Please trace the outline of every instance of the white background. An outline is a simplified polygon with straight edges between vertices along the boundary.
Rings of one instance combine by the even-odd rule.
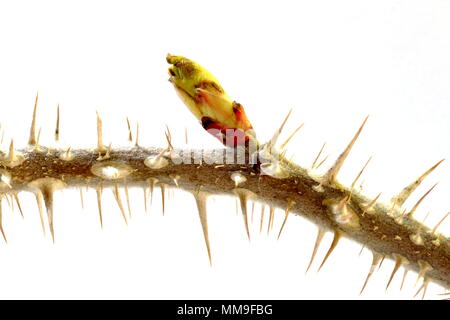
[[[284,136],[304,121],[306,126],[290,145],[289,151],[301,165],[309,166],[324,141],[329,159],[323,169],[341,152],[367,114],[370,119],[339,178],[349,184],[370,155],[375,156],[364,176],[364,192],[372,197],[382,191],[386,201],[439,159],[450,157],[450,5],[448,1],[222,1],[171,1],[163,2],[137,1],[0,1],[0,119],[5,135],[2,147],[6,149],[12,136],[16,146],[25,146],[35,93],[40,93],[38,124],[42,129],[41,144],[52,145],[56,105],[61,104],[61,146],[96,147],[95,110],[102,114],[106,144],[126,145],[126,116],[141,125],[140,143],[146,146],[164,146],[164,125],[170,126],[175,146],[183,147],[185,127],[189,131],[190,147],[221,147],[215,140],[204,133],[194,118],[179,100],[169,82],[165,57],[167,53],[184,55],[199,62],[215,74],[232,98],[242,103],[261,141],[268,139],[291,107],[294,111]],[[0,298],[251,298],[260,299],[365,298],[410,299],[418,288],[413,288],[416,276],[409,274],[404,291],[399,292],[402,269],[386,294],[384,288],[393,266],[392,261],[386,261],[372,280],[363,296],[358,295],[370,264],[371,254],[365,250],[359,258],[360,245],[345,240],[338,247],[319,274],[316,270],[332,238],[327,235],[312,270],[305,275],[316,232],[315,226],[300,217],[291,216],[280,240],[275,240],[283,215],[278,211],[274,231],[258,233],[260,206],[256,205],[251,244],[246,239],[241,216],[236,216],[235,198],[218,198],[209,200],[210,234],[214,265],[210,268],[193,197],[180,191],[174,191],[166,215],[162,218],[159,189],[148,214],[144,214],[142,190],[131,190],[133,216],[126,228],[109,190],[104,195],[104,230],[100,231],[94,190],[85,193],[86,209],[81,211],[78,190],[57,192],[55,210],[56,245],[42,236],[33,195],[20,194],[25,213],[23,221],[17,211],[10,213],[4,201],[4,225],[10,244],[0,244]],[[430,211],[426,223],[432,226],[450,209],[450,165],[446,162],[424,183],[406,205],[408,209],[436,180],[441,182],[415,215],[420,220]],[[429,298],[435,299],[445,290],[434,285],[429,288]],[[448,234],[449,221],[440,228]]]

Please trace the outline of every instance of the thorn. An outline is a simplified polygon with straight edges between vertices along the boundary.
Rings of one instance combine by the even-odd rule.
[[[132,137],[132,133],[130,123],[128,117],[126,119],[128,130],[128,138],[129,142],[132,142],[133,138]]]
[[[336,210],[339,212],[344,212],[344,208],[346,204],[347,204],[350,199],[350,195],[345,196],[342,200],[341,198],[340,202],[337,205]]]
[[[38,92],[36,95],[35,102],[32,119],[30,130],[30,133],[28,143],[30,145],[36,145],[36,119],[38,100]]]
[[[429,194],[436,186],[439,183],[436,183],[420,198],[411,210],[407,215],[407,217],[411,218],[418,207],[421,203]]]
[[[384,255],[382,258],[382,259],[378,267],[378,269],[379,271],[382,265],[385,260],[386,256]]]
[[[360,257],[362,253],[365,248],[365,243],[364,246],[363,244],[359,253],[359,255]]]
[[[269,142],[268,144],[270,149],[274,147],[276,143],[278,138],[282,131],[284,126],[286,123],[292,112],[292,109],[290,109],[287,115],[281,125],[275,132],[273,136]]]
[[[145,212],[148,212],[147,205],[147,189],[144,185],[143,189],[144,203]]]
[[[234,192],[238,197],[243,217],[246,231],[249,240],[250,242],[250,234],[248,220],[247,207],[247,203],[251,195],[250,191],[240,188],[236,188],[232,190],[234,191]]]
[[[84,209],[84,205],[83,192],[82,188],[80,186],[79,191],[81,203],[81,208]]]
[[[158,181],[158,179],[154,178],[148,178],[147,181],[149,185],[150,189],[150,205],[152,205],[153,198],[153,194],[154,188],[156,184]]]
[[[340,231],[334,231],[334,236],[331,244],[329,249],[327,253],[318,270],[319,272],[327,260],[328,258],[336,247],[342,235]]]
[[[406,277],[407,275],[409,270],[405,268],[404,271],[401,284],[400,289],[401,291],[403,287],[404,285],[404,281],[405,283]]]
[[[423,281],[423,283],[422,285],[418,290],[414,296],[414,299],[423,289],[423,293],[421,299],[424,300],[426,293],[429,282],[429,278],[427,277],[425,277]]]
[[[443,222],[450,214],[450,212],[448,212],[436,225],[432,230],[432,234],[435,234],[438,228]]]
[[[360,127],[355,135],[346,148],[337,159],[334,164],[328,171],[325,175],[324,177],[324,181],[329,184],[332,184],[336,182],[336,177],[354,145],[366,123],[368,118],[368,116],[367,116]]]
[[[100,182],[96,189],[97,199],[98,210],[99,214],[100,224],[102,229],[103,229],[103,225],[102,210],[101,195],[102,197],[102,185]]]
[[[0,231],[6,244],[8,243],[6,236],[4,232],[2,221],[3,210],[2,209],[2,200],[0,196]]]
[[[46,234],[44,219],[43,214],[42,202],[42,198],[41,193],[37,192],[36,191],[35,196],[36,200],[40,217],[41,225],[43,231],[44,237]]]
[[[280,147],[280,150],[285,148],[285,147],[289,142],[295,135],[304,125],[304,123],[301,124],[301,125],[297,127],[291,135],[284,141]]]
[[[326,157],[317,165],[315,169],[319,169],[322,165],[328,158],[330,156],[326,155],[328,156],[324,156]]]
[[[53,243],[55,242],[54,233],[53,209],[53,194],[54,192],[51,187],[46,186],[42,185],[41,191],[46,208],[49,227],[52,238]]]
[[[389,286],[394,278],[394,277],[398,270],[401,266],[403,264],[402,257],[395,255],[395,263],[394,268],[392,271],[391,275],[387,284],[385,290],[386,292],[389,287]]]
[[[11,139],[9,150],[9,152],[7,160],[10,163],[14,163],[16,159],[16,157],[14,147],[14,141],[15,140]]]
[[[268,223],[267,234],[269,234],[269,232],[273,223],[274,217],[275,208],[274,207],[270,207],[269,214],[269,219]]]
[[[160,186],[161,193],[162,209],[162,213],[164,217],[165,211],[165,184],[161,183]]]
[[[120,195],[119,189],[118,188],[118,184],[116,183],[115,182],[113,192],[117,203],[121,212],[123,218],[126,224],[127,226],[128,224],[127,218],[126,216],[122,201]]]
[[[368,282],[375,270],[377,265],[379,264],[382,258],[382,255],[376,252],[372,251],[373,256],[372,261],[371,268],[370,266],[369,272],[366,278],[360,293],[361,296]]]
[[[8,196],[5,196],[6,202],[7,200],[8,207],[12,210],[13,209],[11,203],[10,198],[9,200]]]
[[[260,233],[262,233],[262,229],[264,220],[265,206],[266,205],[261,204],[261,212],[260,227]]]
[[[169,174],[169,176],[173,181],[176,187],[179,188],[180,188],[179,185],[178,180],[179,182],[180,177],[179,175],[171,174]]]
[[[323,238],[325,234],[325,230],[323,228],[319,227],[318,230],[318,232],[314,246],[311,258],[305,273],[307,273],[309,270],[313,262],[321,243]]]
[[[421,260],[418,260],[419,268],[420,268],[419,271],[418,276],[415,284],[416,286],[420,278],[425,278],[427,272],[433,269],[431,265],[425,261]]]
[[[99,115],[98,111],[96,112],[97,118],[97,151],[101,153],[106,152],[107,149],[105,147],[103,143],[102,123],[101,117]]]
[[[124,182],[125,198],[126,196],[127,207],[129,215],[130,219],[132,215],[131,209],[129,197],[128,186],[126,180]]]
[[[278,241],[280,237],[285,225],[289,215],[291,209],[294,204],[295,206],[295,201],[291,200],[293,199],[288,199],[288,203],[285,212],[285,217],[281,227],[277,238]]]
[[[252,202],[251,213],[251,223],[253,223],[255,204],[255,202]]]
[[[21,206],[18,196],[18,194],[16,193],[14,193],[13,196],[15,200],[18,207],[20,213],[22,217],[23,219],[24,217],[24,216]]]
[[[13,211],[15,210],[14,203],[13,195],[11,194],[7,195],[6,196],[6,197],[8,201],[9,204],[10,202],[11,210]]]
[[[58,103],[57,108],[57,116],[56,120],[55,135],[55,141],[59,141],[60,127],[60,106]]]
[[[367,161],[361,170],[355,178],[352,184],[351,185],[350,189],[353,190],[356,183],[361,176],[364,171],[371,160],[372,159],[372,155]]]
[[[200,187],[197,192],[194,195],[196,202],[198,210],[200,220],[202,227],[205,242],[209,259],[210,263],[211,267],[212,265],[212,260],[210,246],[208,231],[207,213],[206,206],[207,195],[203,192],[200,192]]]
[[[364,215],[368,210],[372,208],[372,207],[377,201],[381,195],[382,193],[380,192],[371,202],[364,207],[364,212],[363,210],[362,216],[364,216]]]
[[[138,147],[139,147],[139,122],[136,122],[136,137],[135,146]]]
[[[174,149],[171,142],[172,141],[171,134],[169,127],[166,124],[166,130],[165,134],[168,145],[168,150],[172,150]]]
[[[43,128],[39,127],[37,136],[35,150],[38,149],[39,142],[41,134],[41,129]]]
[[[314,169],[314,167],[316,164],[324,149],[326,145],[326,141],[322,146],[319,152],[314,160],[314,161],[311,166],[311,169]]]
[[[391,202],[396,203],[397,205],[401,207],[408,198],[416,189],[430,173],[436,169],[445,159],[442,159],[429,169],[413,182],[402,190],[398,195],[392,198]]]

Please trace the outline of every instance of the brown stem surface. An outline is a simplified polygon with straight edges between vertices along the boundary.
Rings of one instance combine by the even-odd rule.
[[[48,149],[40,146],[38,151],[31,149],[19,150],[18,154],[23,157],[23,162],[11,167],[4,164],[2,171],[10,175],[10,189],[2,187],[2,192],[7,193],[11,192],[15,193],[22,190],[36,191],[32,182],[47,177],[63,181],[67,187],[87,186],[96,187],[101,183],[103,187],[125,184],[125,179],[128,186],[142,187],[149,185],[149,178],[156,178],[159,184],[177,186],[187,191],[195,192],[199,190],[213,194],[235,194],[236,183],[231,178],[232,173],[239,172],[247,179],[239,185],[240,190],[252,191],[253,199],[284,210],[289,204],[293,213],[303,216],[316,224],[329,230],[342,233],[372,250],[386,256],[400,255],[410,262],[404,266],[419,272],[424,261],[432,267],[425,276],[450,289],[450,240],[441,234],[433,233],[430,229],[411,217],[405,216],[400,224],[392,215],[393,211],[398,213],[399,209],[377,202],[367,214],[364,209],[370,199],[356,193],[350,194],[349,190],[341,186],[321,186],[302,168],[283,160],[285,169],[289,174],[289,178],[278,178],[261,174],[259,165],[243,164],[231,164],[221,165],[213,162],[209,156],[203,156],[201,164],[175,164],[169,157],[162,168],[152,169],[144,163],[146,158],[155,157],[161,153],[161,149],[132,148],[111,150],[107,159],[100,160],[97,150],[70,150],[70,156],[66,150]],[[351,198],[347,203],[359,220],[360,228],[349,228],[337,222],[335,215],[325,203],[332,201],[338,202],[347,197]],[[126,177],[112,178],[102,178],[91,171],[92,165],[120,167],[124,164],[131,170]],[[192,155],[202,155],[202,150],[192,151],[186,150],[178,152],[181,156],[188,152]],[[422,244],[412,240],[417,235],[421,238]],[[220,153],[224,150],[215,150]]]

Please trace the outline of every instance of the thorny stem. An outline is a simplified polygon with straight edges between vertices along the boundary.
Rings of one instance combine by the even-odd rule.
[[[156,157],[161,154],[162,149],[136,147],[129,149],[115,149],[108,151],[109,156],[107,160],[99,159],[98,150],[71,150],[71,156],[67,157],[67,150],[40,148],[18,150],[25,161],[12,167],[4,166],[4,170],[10,175],[10,189],[1,189],[5,193],[16,193],[23,190],[36,192],[32,182],[42,178],[53,178],[63,181],[67,187],[88,186],[96,188],[120,186],[148,187],[150,182],[175,187],[191,192],[198,192],[199,188],[205,193],[236,195],[236,184],[230,177],[232,173],[239,171],[247,180],[239,185],[239,190],[249,190],[253,201],[259,201],[285,210],[289,204],[293,213],[300,215],[328,230],[341,233],[379,254],[392,257],[400,255],[410,262],[403,266],[421,273],[424,262],[433,267],[426,272],[426,277],[450,289],[450,239],[431,230],[410,216],[402,216],[402,223],[391,216],[393,212],[399,215],[399,209],[376,202],[371,208],[370,213],[366,212],[367,205],[371,200],[340,185],[321,185],[308,174],[306,170],[282,158],[282,164],[289,173],[289,177],[282,179],[260,174],[258,166],[247,164],[206,164],[214,162],[203,155],[203,164],[175,164],[170,160],[161,168],[153,169],[145,165],[144,160],[148,157]],[[358,217],[360,228],[348,228],[338,223],[332,211],[324,203],[331,201],[341,202],[345,198],[350,199],[347,203]],[[132,169],[126,177],[102,178],[94,174],[90,169],[95,165],[125,165]],[[422,244],[412,240],[413,235],[420,235]],[[184,150],[193,154],[201,154],[202,150]]]

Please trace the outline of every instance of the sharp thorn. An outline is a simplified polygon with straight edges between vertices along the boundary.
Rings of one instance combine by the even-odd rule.
[[[396,204],[401,207],[409,197],[423,181],[426,177],[438,167],[445,159],[443,159],[439,161],[429,169],[413,182],[402,190],[398,195],[392,198],[391,202]]]
[[[326,145],[326,141],[322,146],[319,152],[313,162],[311,166],[311,169],[314,169],[315,166],[323,151]]]
[[[149,183],[150,191],[150,205],[152,205],[153,199],[154,188],[156,184],[158,181],[158,179],[154,178],[149,178],[148,180],[147,178],[148,185]]]
[[[123,205],[120,195],[119,189],[118,188],[118,184],[116,183],[114,184],[114,188],[113,190],[114,196],[121,212],[123,218],[126,224],[127,226],[128,224],[128,223],[125,211]]]
[[[147,203],[147,189],[144,185],[143,189],[144,203],[145,212],[148,212]]]
[[[174,149],[172,143],[171,133],[169,128],[166,124],[166,130],[165,134],[168,145],[168,150],[172,150]]]
[[[198,210],[200,220],[202,227],[205,242],[209,259],[210,264],[212,267],[212,261],[210,245],[209,239],[208,228],[207,213],[206,206],[206,202],[207,198],[206,193],[202,192],[199,189],[194,195],[196,202]]]
[[[406,278],[407,275],[409,270],[405,268],[404,271],[401,284],[400,289],[401,290],[402,290],[405,282]]]
[[[81,208],[84,209],[84,205],[83,192],[82,188],[80,186],[79,191],[81,203]]]
[[[292,112],[292,109],[290,109],[287,115],[281,125],[275,132],[273,136],[269,142],[270,149],[271,147],[272,149],[275,145],[279,136],[281,133],[286,123]]]
[[[128,185],[126,181],[124,181],[124,187],[126,200],[128,212],[129,214],[130,219],[132,215],[131,209],[129,196]]]
[[[391,283],[396,273],[401,266],[405,263],[405,259],[402,257],[398,255],[394,254],[395,260],[395,264],[393,270],[391,274],[388,282],[385,289],[387,292],[387,290]]]
[[[255,202],[252,202],[251,211],[251,223],[253,223],[254,217]]]
[[[382,255],[378,253],[374,252],[372,252],[373,256],[372,261],[372,263],[367,276],[364,283],[359,295],[363,295],[362,294],[368,283],[368,282],[375,270],[377,265],[379,264],[382,258]]]
[[[325,175],[324,178],[325,183],[330,184],[337,182],[336,177],[348,156],[349,155],[352,148],[357,140],[365,125],[367,121],[368,117],[369,116],[367,116],[360,127],[355,135],[346,148],[337,159],[334,164],[328,171]]]
[[[55,141],[59,141],[60,129],[60,106],[58,103],[57,108],[57,116],[56,120],[55,135]]]
[[[372,155],[367,161],[361,170],[355,178],[352,184],[351,185],[350,189],[353,190],[356,183],[361,176],[364,171],[371,160],[372,159]]]
[[[161,193],[162,209],[162,213],[164,217],[165,211],[165,184],[161,183],[160,186]]]
[[[328,155],[326,156],[325,157],[315,168],[315,169],[319,169],[325,162],[328,158],[329,156]]]
[[[41,191],[45,205],[46,208],[49,227],[50,233],[51,233],[52,241],[55,242],[54,231],[53,207],[53,191],[51,188],[47,187],[44,185],[41,189]]]
[[[135,146],[138,147],[139,147],[139,122],[136,122],[136,135]]]
[[[414,299],[423,289],[423,293],[421,299],[424,300],[426,293],[429,281],[429,278],[427,277],[426,276],[423,280],[422,286],[420,287],[416,293],[415,292]]]
[[[312,255],[309,262],[308,266],[305,273],[307,273],[312,265],[313,262],[321,243],[323,238],[325,234],[325,230],[323,228],[319,227],[316,239],[313,250]]]
[[[239,188],[235,188],[233,191],[238,197],[241,209],[247,236],[249,241],[250,241],[250,235],[248,219],[247,207],[247,203],[249,199],[249,193],[247,190]]]
[[[286,223],[291,209],[292,207],[295,203],[296,202],[288,198],[288,203],[285,212],[285,217],[281,227],[278,235],[277,239],[278,241],[280,237]]]
[[[36,191],[35,196],[38,208],[41,224],[42,230],[45,237],[46,234],[45,225],[44,220],[42,202],[42,197],[41,193],[37,192]]]
[[[104,145],[103,140],[102,121],[102,120],[98,112],[96,112],[97,120],[97,151],[101,153],[106,152],[106,148]]]
[[[274,207],[270,207],[269,214],[269,219],[268,223],[267,234],[269,234],[271,227],[273,223],[274,217],[275,208]]]
[[[37,113],[38,97],[38,92],[36,95],[34,107],[33,112],[32,120],[30,128],[30,133],[28,143],[30,145],[36,145],[36,117]]]
[[[438,228],[443,222],[450,214],[450,212],[448,212],[436,225],[432,230],[432,234],[435,234]]]
[[[420,198],[411,210],[407,215],[408,218],[412,217],[414,213],[417,209],[421,203],[430,193],[436,186],[439,183],[436,183]]]
[[[24,217],[24,216],[21,206],[19,198],[17,193],[14,193],[13,196],[15,200],[18,207],[20,213],[22,217],[23,219]]]
[[[101,197],[102,195],[102,188],[101,184],[99,184],[96,189],[97,201],[98,209],[100,224],[100,225],[103,230],[103,226],[102,209]]]
[[[372,208],[372,207],[377,201],[378,200],[382,193],[379,193],[371,202],[364,207],[364,211],[363,211],[362,215],[363,217],[365,213]]]
[[[359,255],[360,257],[362,253],[365,248],[365,245],[366,244],[362,245],[361,249],[360,250]]]
[[[329,249],[324,258],[318,270],[319,272],[329,257],[336,247],[342,235],[340,231],[334,231],[334,236],[331,244]]]
[[[297,127],[291,135],[284,141],[280,147],[280,150],[284,149],[285,147],[289,142],[295,135],[304,125],[303,122],[301,125]]]
[[[128,138],[129,142],[132,142],[133,141],[132,132],[130,124],[128,117],[126,119],[128,130]]]
[[[261,204],[261,214],[260,218],[261,216],[260,221],[260,233],[262,233],[262,229],[264,220],[265,206],[264,204]]]
[[[378,267],[378,269],[379,271],[382,265],[385,260],[386,256],[384,254],[383,256],[380,263]]]

